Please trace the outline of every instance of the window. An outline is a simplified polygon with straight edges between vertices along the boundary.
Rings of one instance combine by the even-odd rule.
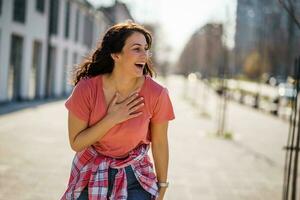
[[[2,13],[2,0],[0,0],[0,16]]]
[[[79,32],[79,14],[80,14],[78,9],[77,8],[76,14],[75,29],[75,42],[77,42],[79,37],[78,38]]]
[[[31,99],[39,97],[40,83],[39,85],[40,79],[40,72],[42,61],[42,42],[35,40],[33,44],[32,59],[32,63],[30,80],[29,89],[29,96]]]
[[[78,56],[76,52],[74,52],[73,55],[73,65],[75,66],[77,64]]]
[[[70,13],[70,1],[66,1],[66,5],[65,20],[65,38],[68,38],[69,36],[69,29]]]
[[[10,64],[8,82],[8,95],[11,100],[19,100],[21,91],[20,92],[21,87],[21,83],[20,81],[22,64],[23,54],[23,37],[16,35],[12,35],[11,38],[11,43],[10,60]]]
[[[85,17],[84,26],[84,43],[87,47],[91,48],[92,47],[93,33],[93,22],[91,18],[92,17],[90,17],[86,15]]]
[[[59,11],[58,13],[59,8],[59,4],[58,0],[51,0],[50,3],[50,26],[49,31],[50,29],[50,34],[56,35],[58,32],[58,21],[59,15],[58,17]]]
[[[56,60],[57,58],[57,48],[54,46],[50,46],[50,49],[49,47],[48,52],[49,58],[47,68],[46,74],[47,72],[46,81],[46,96],[49,97],[53,96],[54,94],[55,86],[54,88],[55,82],[55,66],[57,62]]]
[[[21,23],[25,23],[26,11],[26,0],[14,0],[13,9],[13,21],[19,22]]]
[[[36,0],[36,10],[41,13],[44,13],[45,9],[45,1],[43,0]]]
[[[68,86],[68,72],[69,74],[68,69],[68,49],[66,49],[68,48],[64,49],[63,58],[63,66],[64,64],[63,69],[64,69],[63,72],[63,83],[62,85],[64,94],[67,94]]]

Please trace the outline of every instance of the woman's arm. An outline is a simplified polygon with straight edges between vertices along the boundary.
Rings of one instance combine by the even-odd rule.
[[[93,126],[89,128],[88,129],[88,124],[87,122],[82,120],[77,117],[71,112],[69,110],[68,119],[69,141],[72,149],[77,152],[79,152],[91,145],[103,137],[105,134],[107,132],[115,125],[113,121],[109,118],[105,117],[100,121]]]
[[[167,134],[168,126],[168,122],[163,122],[165,123],[158,123],[156,124],[152,123],[150,124],[151,130],[151,140],[152,146],[151,144],[153,159],[154,159],[155,169],[158,181],[159,182],[167,182],[168,168],[169,157],[168,140]],[[166,189],[165,187],[161,187],[159,190],[159,195],[158,199],[161,200],[163,199]]]
[[[114,126],[119,123],[138,116],[142,114],[142,111],[137,111],[145,104],[140,102],[143,100],[137,96],[136,92],[121,103],[117,103],[118,95],[115,96],[109,105],[107,113],[105,117],[94,125],[89,128],[87,122],[82,120],[77,117],[71,112],[69,112],[68,120],[69,140],[72,149],[77,152],[81,151],[86,148],[98,141]]]

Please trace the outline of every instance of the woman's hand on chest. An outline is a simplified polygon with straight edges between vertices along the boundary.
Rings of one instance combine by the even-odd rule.
[[[143,112],[142,113],[141,109],[144,105],[144,99],[137,94],[139,93],[134,93],[121,101],[120,100],[120,96],[116,93],[110,103],[107,110],[107,117],[111,120],[116,124],[126,121],[126,120],[140,116]]]

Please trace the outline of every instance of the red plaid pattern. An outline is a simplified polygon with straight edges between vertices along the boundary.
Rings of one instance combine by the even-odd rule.
[[[107,200],[108,184],[108,171],[109,167],[119,169],[115,177],[114,184],[110,200],[127,200],[127,181],[125,167],[131,165],[137,179],[143,188],[151,194],[152,194],[152,199],[155,200],[158,195],[157,179],[153,170],[153,166],[147,153],[150,146],[143,144],[129,153],[129,156],[125,159],[116,159],[99,154],[93,147],[90,147],[81,152],[77,153],[74,158],[70,177],[68,187],[61,200],[75,200],[79,197],[82,190],[88,185],[89,200]]]

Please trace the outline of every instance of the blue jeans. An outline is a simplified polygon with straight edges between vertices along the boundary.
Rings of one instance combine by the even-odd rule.
[[[151,194],[144,190],[136,178],[132,169],[130,165],[125,168],[127,180],[127,191],[128,193],[127,200],[151,200]],[[108,195],[106,196],[110,197],[112,190],[113,185],[116,173],[117,173],[117,169],[115,169],[109,168],[108,175],[108,185],[109,183],[108,191]],[[86,187],[82,192],[79,197],[78,200],[88,200],[88,188]]]

